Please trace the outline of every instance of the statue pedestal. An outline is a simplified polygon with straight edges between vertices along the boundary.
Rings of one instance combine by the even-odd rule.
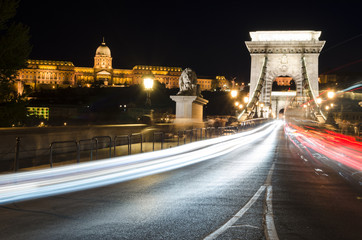
[[[187,126],[202,127],[203,125],[203,106],[207,104],[208,100],[195,96],[190,96],[174,95],[169,97],[176,102],[176,115],[175,124],[180,125],[184,125],[186,128]]]

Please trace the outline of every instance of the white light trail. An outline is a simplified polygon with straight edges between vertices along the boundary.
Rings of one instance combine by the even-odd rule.
[[[0,204],[5,204],[13,202],[26,200],[83,190],[122,182],[167,171],[172,170],[224,155],[240,147],[251,143],[257,140],[264,138],[276,129],[277,122],[273,122],[253,130],[229,136],[225,136],[213,139],[205,140],[169,149],[123,157],[119,157],[91,162],[77,164],[44,170],[40,170],[29,172],[11,174],[0,176]]]

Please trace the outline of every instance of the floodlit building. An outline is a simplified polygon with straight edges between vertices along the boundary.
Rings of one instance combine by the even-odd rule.
[[[44,119],[49,120],[49,108],[47,107],[27,107],[28,116],[34,116]]]
[[[68,61],[34,60],[28,60],[28,67],[18,71],[17,80],[17,86],[19,94],[21,95],[26,85],[33,89],[38,88],[52,88],[73,86],[90,87],[94,86],[113,87],[123,87],[143,83],[143,76],[151,74],[154,76],[154,79],[165,85],[169,89],[179,87],[178,81],[183,69],[178,67],[155,66],[137,65],[130,69],[113,69],[111,51],[103,40],[102,44],[96,49],[93,67],[76,67],[72,62]],[[216,79],[198,79],[201,90],[212,90],[212,81],[216,81],[222,87],[228,84],[226,78],[222,76],[217,76]]]

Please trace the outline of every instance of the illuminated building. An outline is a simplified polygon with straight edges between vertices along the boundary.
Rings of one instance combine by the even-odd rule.
[[[225,90],[231,87],[228,80],[223,76],[216,76],[217,87],[218,87],[223,90]]]
[[[35,116],[39,118],[49,120],[49,108],[47,107],[27,107],[28,116]]]
[[[154,77],[154,80],[156,80],[163,84],[165,84],[166,88],[178,88],[179,86],[178,81],[179,83],[179,78],[182,72],[182,68],[178,67],[171,67],[155,66],[137,65],[132,69],[133,83],[134,84],[142,84],[143,82],[143,75],[147,75],[152,73]]]
[[[144,75],[153,74],[154,79],[165,85],[165,87],[170,89],[179,87],[179,78],[183,68],[176,67],[136,65],[131,69],[114,69],[112,66],[112,58],[110,49],[103,40],[102,44],[96,50],[93,67],[76,67],[71,61],[32,60],[28,60],[28,67],[18,71],[18,91],[21,95],[26,84],[33,89],[38,88],[50,88],[74,86],[89,87],[96,86],[123,87],[138,84],[142,84]],[[206,78],[198,79],[201,90],[212,90],[212,79]],[[229,84],[227,80],[222,76],[216,76],[219,88]]]
[[[197,84],[201,85],[200,86],[200,90],[202,91],[206,90],[210,90],[211,89],[212,79],[200,78],[197,79]]]
[[[319,82],[323,84],[324,83],[337,82],[337,75],[335,74],[323,74],[319,75]]]
[[[28,68],[20,70],[18,73],[18,78],[23,84],[28,85],[34,88],[38,85],[46,85],[53,86],[61,84],[68,85],[74,85],[75,74],[74,70],[74,66],[72,62],[66,61],[56,61],[34,60],[27,60]]]
[[[290,83],[292,79],[292,77],[276,77],[275,80],[276,81],[278,86],[288,86],[292,85]]]

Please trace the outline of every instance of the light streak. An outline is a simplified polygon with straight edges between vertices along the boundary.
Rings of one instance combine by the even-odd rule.
[[[138,154],[130,156],[119,157],[91,162],[77,164],[50,169],[11,174],[0,176],[0,204],[4,204],[43,197],[83,190],[122,182],[163,172],[172,170],[221,156],[227,154],[240,147],[266,137],[276,130],[280,122],[275,121],[264,125],[253,130],[219,138],[205,140],[169,149],[153,152]]]
[[[356,171],[362,172],[362,143],[357,141],[354,137],[348,136],[328,130],[320,130],[314,129],[310,127],[309,128],[297,126],[293,124],[289,123],[285,125],[285,131],[291,141],[297,146],[296,142],[298,142],[303,146],[313,150],[323,156],[328,159],[334,161],[339,164],[346,166]]]
[[[338,91],[338,93],[347,92],[361,89],[362,87],[362,83],[358,83],[354,85],[340,91]]]

